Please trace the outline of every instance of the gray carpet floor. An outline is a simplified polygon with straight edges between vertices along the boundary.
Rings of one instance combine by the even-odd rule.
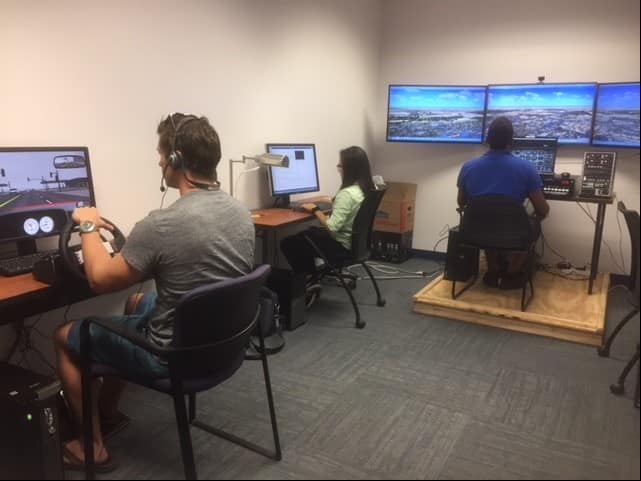
[[[428,283],[425,278],[379,281],[388,305],[382,309],[375,305],[375,296],[369,281],[360,281],[355,292],[368,327],[362,330],[353,329],[353,311],[344,290],[331,286],[325,287],[321,298],[307,314],[307,323],[286,336],[286,349],[269,359],[284,459],[277,463],[193,428],[192,435],[199,478],[208,479],[640,479],[640,417],[632,402],[637,368],[629,378],[625,397],[616,397],[608,390],[639,341],[639,320],[634,318],[615,342],[610,359],[599,358],[594,347],[412,313],[412,295]],[[110,441],[108,447],[122,466],[104,479],[172,479],[184,477],[171,398],[132,385],[125,394],[122,408],[133,420],[130,426]],[[246,362],[232,380],[198,397],[200,419],[269,447],[273,445],[260,363]],[[629,310],[623,288],[610,291],[607,331]],[[416,258],[403,264],[401,268],[429,270],[437,264]]]

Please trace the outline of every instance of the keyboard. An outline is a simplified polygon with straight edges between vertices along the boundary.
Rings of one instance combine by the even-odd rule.
[[[0,276],[11,277],[27,273],[32,272],[34,264],[45,257],[52,254],[52,252],[41,252],[34,254],[12,258],[0,259]]]
[[[314,204],[323,212],[327,212],[332,210],[332,203],[325,201],[310,202]],[[292,202],[291,205],[292,209],[297,212],[307,212],[302,206],[303,203],[309,203],[307,202]]]

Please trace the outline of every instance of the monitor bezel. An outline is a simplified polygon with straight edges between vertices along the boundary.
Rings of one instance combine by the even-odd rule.
[[[615,142],[600,143],[595,143],[594,140],[596,123],[596,119],[598,107],[598,101],[600,97],[601,90],[601,86],[616,85],[640,85],[641,89],[641,81],[625,81],[621,82],[605,82],[597,84],[597,91],[595,97],[595,105],[591,132],[590,145],[596,147],[622,148],[623,149],[641,149],[641,139],[640,141],[640,145],[626,145]]]
[[[428,144],[432,143],[439,144],[479,145],[484,143],[487,102],[488,100],[488,85],[457,85],[435,84],[388,84],[387,112],[386,117],[386,142],[395,143],[407,143]],[[482,128],[480,140],[469,141],[455,140],[396,140],[390,139],[389,132],[389,125],[390,103],[391,89],[394,87],[419,87],[464,89],[462,88],[477,89],[484,89],[485,92],[483,110]]]
[[[0,153],[5,152],[59,152],[82,151],[86,159],[86,166],[89,189],[90,203],[90,207],[96,207],[95,193],[88,146],[35,146],[7,147],[0,146]],[[17,242],[57,236],[60,235],[60,230],[65,227],[63,225],[60,229],[56,229],[54,232],[50,233],[39,232],[38,234],[31,236],[27,234],[15,237],[8,237],[4,238],[0,236],[0,243],[11,242]],[[0,214],[0,221],[4,215]],[[12,214],[3,214],[7,216]]]
[[[586,86],[591,85],[595,87],[595,92],[592,101],[591,117],[589,139],[585,142],[572,142],[564,141],[558,136],[558,146],[566,145],[571,146],[590,145],[593,134],[593,130],[596,107],[597,92],[599,83],[595,81],[590,81],[588,82],[561,82],[539,83],[512,83],[488,84],[487,88],[483,138],[485,143],[486,142],[488,123],[488,117],[490,98],[490,90],[494,87],[522,87],[529,86],[543,88],[541,87],[572,85],[581,85]]]
[[[296,192],[286,192],[278,193],[274,191],[274,181],[272,173],[272,169],[276,166],[269,166],[268,172],[270,193],[271,197],[287,197],[287,196],[320,191],[320,182],[318,170],[318,162],[315,145],[314,143],[292,143],[281,142],[277,143],[265,143],[265,150],[267,153],[271,153],[270,148],[293,148],[297,147],[308,148],[312,147],[314,158],[314,162],[316,182],[316,187],[312,189],[306,189],[301,191],[297,190]],[[290,159],[290,164],[294,159]]]

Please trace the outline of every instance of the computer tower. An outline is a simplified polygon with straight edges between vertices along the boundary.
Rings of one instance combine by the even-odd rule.
[[[0,479],[64,479],[61,450],[61,445],[58,415],[58,394],[60,390],[60,383],[46,377],[7,363],[0,362]]]
[[[460,236],[459,227],[457,226],[449,230],[444,279],[452,281],[466,281],[473,276],[478,275],[479,265],[479,249],[474,247],[460,245]]]
[[[284,318],[284,327],[288,330],[293,330],[305,323],[305,275],[295,273],[289,269],[273,268],[267,280],[267,287],[274,291],[278,296],[280,308],[280,313]]]
[[[409,231],[401,233],[376,231],[372,231],[372,235],[371,258],[388,262],[397,263],[402,263],[411,257],[411,250],[413,235],[413,231]]]

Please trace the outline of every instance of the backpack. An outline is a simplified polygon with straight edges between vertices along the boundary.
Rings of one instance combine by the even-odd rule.
[[[285,340],[283,334],[283,320],[280,314],[280,307],[277,294],[266,287],[261,287],[259,302],[260,308],[259,319],[257,329],[261,329],[265,342],[265,355],[271,355],[279,352],[285,347]],[[251,338],[250,343],[250,350],[256,352],[248,354],[247,359],[260,359],[259,355],[254,353],[260,353],[260,343],[257,331]]]

